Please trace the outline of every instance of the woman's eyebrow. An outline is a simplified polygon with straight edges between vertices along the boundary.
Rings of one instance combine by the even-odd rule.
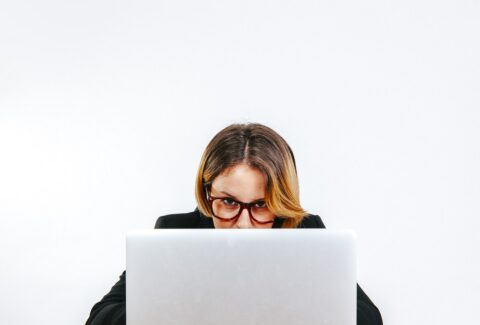
[[[230,197],[231,197],[236,200],[239,201],[234,195],[227,193],[229,192],[223,191],[218,191],[220,192]],[[258,198],[260,199],[256,199],[250,202],[256,202],[262,200],[264,200],[264,198]]]
[[[234,195],[227,193],[229,192],[223,191],[219,191],[219,192],[224,194],[235,199],[236,201],[237,199]]]

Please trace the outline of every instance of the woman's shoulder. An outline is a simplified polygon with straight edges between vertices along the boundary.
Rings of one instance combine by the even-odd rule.
[[[201,228],[213,228],[213,221],[201,214],[197,207],[194,211],[186,213],[169,214],[161,216],[157,219],[155,224],[155,228],[172,228],[176,229]]]
[[[306,216],[305,216],[300,223],[297,228],[326,228],[322,220],[319,215],[314,215],[310,214]]]

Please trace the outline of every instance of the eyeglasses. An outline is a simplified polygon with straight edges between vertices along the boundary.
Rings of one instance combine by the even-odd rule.
[[[249,203],[241,202],[228,197],[215,197],[208,194],[210,192],[206,191],[207,195],[207,199],[211,207],[214,217],[224,221],[232,221],[238,218],[244,209],[248,210],[250,219],[260,224],[268,224],[274,222],[271,211],[268,208],[263,200],[259,200]]]

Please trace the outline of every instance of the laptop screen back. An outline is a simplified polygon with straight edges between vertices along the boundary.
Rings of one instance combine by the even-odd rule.
[[[317,324],[356,325],[356,259],[355,236],[353,232],[322,229],[156,229],[128,233],[127,239],[127,263],[126,282],[127,304],[127,325],[190,324],[228,324],[232,325],[261,324]]]

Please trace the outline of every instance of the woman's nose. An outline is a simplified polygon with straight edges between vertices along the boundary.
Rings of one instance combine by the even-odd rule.
[[[250,218],[248,209],[245,208],[241,213],[235,225],[236,228],[253,228],[253,226]]]

